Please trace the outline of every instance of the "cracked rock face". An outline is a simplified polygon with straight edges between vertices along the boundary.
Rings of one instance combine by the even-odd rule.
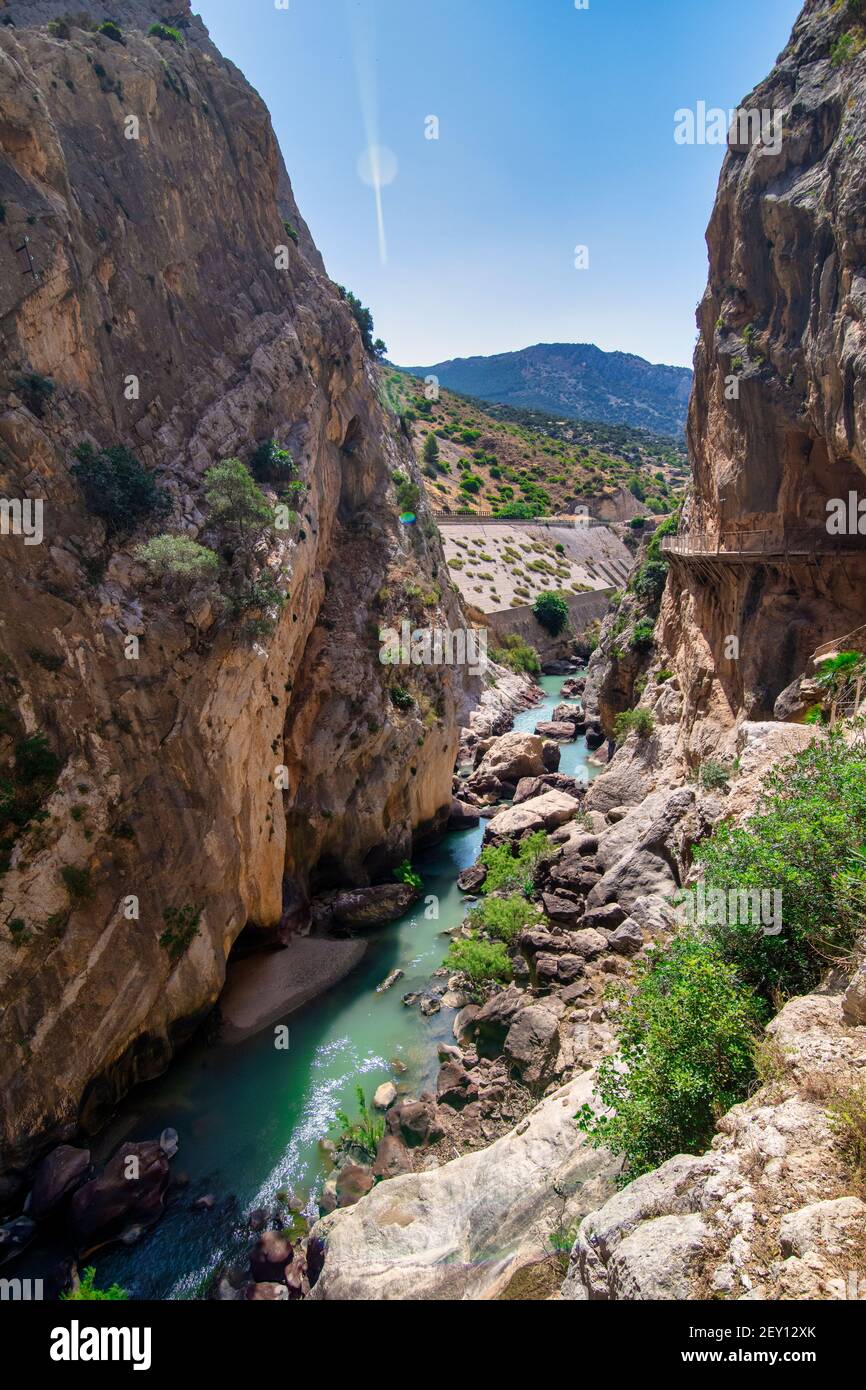
[[[0,496],[44,498],[45,543],[0,539],[3,603],[0,633],[0,763],[5,776],[16,739],[41,729],[63,765],[40,820],[19,837],[2,881],[2,923],[24,921],[17,943],[0,928],[0,1166],[21,1167],[42,1144],[70,1134],[79,1116],[91,1126],[130,1084],[157,1072],[220,994],[229,947],[246,923],[276,927],[287,903],[344,884],[368,885],[410,851],[413,834],[434,831],[449,814],[458,718],[472,691],[460,669],[392,671],[379,662],[379,624],[415,616],[403,590],[435,595],[416,625],[462,625],[432,527],[401,525],[391,474],[415,472],[409,444],[379,401],[378,381],[347,307],[328,278],[294,201],[266,109],[235,67],[218,55],[199,20],[188,19],[183,46],[146,37],[146,28],[166,7],[128,1],[110,8],[124,30],[124,45],[73,27],[65,40],[38,26],[68,6],[10,6],[16,26],[0,27],[0,186],[7,234],[1,239]],[[203,610],[197,631],[159,590],[146,590],[132,551],[148,532],[107,540],[103,523],[87,512],[69,467],[82,440],[130,448],[172,498],[163,528],[196,536],[206,524],[202,474],[225,456],[247,458],[268,437],[290,447],[305,489],[296,526],[273,535],[266,561],[289,576],[289,596],[271,633],[251,643]],[[159,942],[165,908],[201,907],[200,932],[177,962]],[[14,388],[21,372],[49,378],[55,390],[40,414]],[[13,248],[28,234],[40,281],[23,276]],[[60,872],[69,868],[85,875],[89,893],[71,898]],[[388,693],[397,680],[414,702],[398,709]],[[139,139],[125,138],[124,117],[137,114]],[[139,638],[138,660],[124,657],[129,635]],[[123,915],[130,894],[138,899],[138,918]],[[283,244],[287,269],[275,267],[275,249]]]

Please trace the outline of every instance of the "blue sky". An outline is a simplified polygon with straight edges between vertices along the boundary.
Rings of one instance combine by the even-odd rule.
[[[706,231],[723,152],[718,146],[681,146],[673,140],[674,112],[704,99],[710,107],[734,108],[767,73],[787,40],[801,0],[594,0],[582,11],[570,0],[291,0],[279,11],[272,0],[198,0],[198,8],[219,48],[239,66],[268,103],[298,201],[332,276],[369,303],[393,361],[421,366],[450,357],[507,351],[541,341],[588,341],[665,362],[689,366],[695,339],[694,310],[706,281]],[[372,142],[394,154],[393,180],[380,192],[387,258],[383,265],[375,193],[359,172],[359,159]],[[589,269],[574,269],[577,245],[589,247]],[[425,139],[425,119],[439,118],[439,140]]]

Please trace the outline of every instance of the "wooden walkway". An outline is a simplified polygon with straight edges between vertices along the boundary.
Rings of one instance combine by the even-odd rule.
[[[828,558],[843,560],[846,556],[866,555],[866,536],[834,536],[823,530],[804,528],[782,532],[766,530],[732,532],[723,536],[695,532],[662,539],[662,551],[669,559],[706,566],[767,564],[780,565],[811,563]]]

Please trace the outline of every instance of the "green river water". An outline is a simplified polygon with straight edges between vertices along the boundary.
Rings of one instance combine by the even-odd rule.
[[[455,884],[458,873],[479,856],[484,821],[477,829],[448,834],[439,845],[417,856],[414,865],[423,878],[425,894],[439,897],[439,920],[425,920],[423,901],[400,920],[370,934],[368,949],[358,966],[333,989],[288,1017],[290,1048],[277,1051],[272,1028],[236,1047],[194,1040],[160,1079],[139,1088],[122,1104],[94,1147],[96,1157],[105,1157],[121,1140],[155,1138],[168,1125],[178,1130],[180,1147],[171,1169],[190,1178],[170,1201],[163,1219],[135,1247],[109,1249],[94,1256],[100,1287],[116,1280],[135,1298],[180,1298],[200,1296],[216,1267],[227,1262],[244,1263],[251,1237],[244,1214],[273,1200],[280,1188],[295,1192],[306,1202],[324,1178],[317,1141],[333,1132],[336,1109],[356,1113],[355,1088],[360,1082],[369,1098],[378,1084],[392,1078],[413,1094],[436,1078],[438,1042],[453,1042],[451,1009],[427,1018],[400,1001],[404,992],[423,988],[441,963],[448,944],[445,933],[464,918],[467,903]],[[559,702],[563,677],[543,677],[544,703],[517,716],[514,728],[529,731]],[[585,781],[592,777],[584,739],[562,746],[561,771]],[[381,995],[375,988],[396,966],[406,972],[397,985]],[[211,1211],[193,1211],[190,1204],[203,1193],[213,1193],[217,1203]],[[408,1068],[401,1077],[394,1074],[392,1058]]]

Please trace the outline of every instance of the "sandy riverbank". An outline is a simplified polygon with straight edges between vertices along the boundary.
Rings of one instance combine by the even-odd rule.
[[[294,939],[287,948],[246,957],[229,966],[224,990],[220,1000],[220,1010],[223,1022],[222,1039],[229,1043],[237,1043],[261,1031],[332,987],[353,969],[367,949],[364,940],[307,937]]]

